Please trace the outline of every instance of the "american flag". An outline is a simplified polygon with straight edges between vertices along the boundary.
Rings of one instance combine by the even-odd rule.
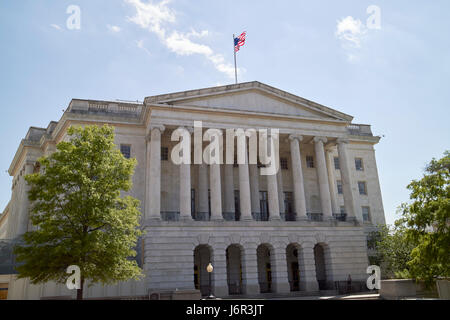
[[[245,40],[246,32],[244,31],[241,35],[235,38],[234,37],[234,42],[235,52],[239,51],[240,47],[244,45],[245,44]]]

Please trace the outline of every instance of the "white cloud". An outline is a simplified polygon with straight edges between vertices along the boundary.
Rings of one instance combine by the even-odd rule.
[[[210,31],[206,30],[199,32],[192,29],[187,34],[176,30],[170,30],[170,26],[176,22],[176,16],[174,11],[168,7],[170,0],[164,0],[156,4],[152,2],[143,3],[141,0],[125,0],[125,2],[133,6],[136,10],[136,14],[132,17],[128,17],[128,20],[149,31],[157,35],[162,43],[171,51],[179,55],[188,56],[195,54],[201,55],[211,62],[217,70],[225,74],[230,78],[234,78],[234,68],[232,64],[226,63],[223,55],[217,53],[209,46],[192,40],[192,38],[200,39],[208,36]]]
[[[358,48],[361,46],[361,42],[367,32],[365,25],[359,19],[355,19],[350,16],[348,16],[337,22],[336,32],[336,36],[342,41],[344,46],[347,45],[352,46]]]
[[[189,37],[195,37],[200,38],[207,37],[209,35],[209,31],[207,30],[203,30],[200,32],[194,31],[196,30],[191,29],[191,32],[186,35]]]
[[[110,31],[117,33],[121,31],[121,28],[117,26],[111,25],[108,24],[107,27]]]
[[[180,55],[186,55],[199,54],[209,56],[213,54],[213,52],[211,48],[205,45],[193,42],[189,39],[187,35],[174,31],[170,36],[165,39],[165,43],[168,48],[172,51]]]
[[[165,37],[165,32],[164,25],[167,23],[171,23],[175,22],[175,13],[169,8],[167,6],[170,1],[168,0],[164,0],[157,4],[153,4],[152,2],[144,3],[139,0],[125,0],[125,2],[135,7],[136,11],[136,15],[133,17],[128,17],[129,21],[134,23],[145,29],[147,29],[152,32],[163,38]]]
[[[55,24],[50,24],[50,26],[58,30],[62,30],[62,29],[59,25]]]
[[[142,49],[144,51],[150,56],[151,56],[151,54],[149,50],[144,46],[144,40],[139,40],[134,42],[136,43],[136,44],[138,48]]]

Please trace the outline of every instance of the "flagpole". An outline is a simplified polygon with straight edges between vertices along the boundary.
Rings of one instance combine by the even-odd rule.
[[[235,72],[235,81],[236,85],[238,83],[237,78],[237,69],[236,56],[235,41],[235,36],[233,33],[233,43],[234,47],[233,45],[234,56]]]

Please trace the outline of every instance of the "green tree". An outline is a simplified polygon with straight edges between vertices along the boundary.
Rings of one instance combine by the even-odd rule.
[[[407,238],[405,228],[401,226],[379,226],[376,231],[369,234],[368,247],[375,250],[375,255],[372,257],[371,264],[379,265],[381,269],[381,274],[384,279],[409,277],[409,268],[408,263],[412,249],[416,246],[416,243],[412,242]]]
[[[121,191],[129,191],[132,186],[132,177],[136,163],[136,159],[126,159],[116,147],[114,143],[114,128],[109,126],[85,126],[68,128],[69,142],[62,142],[57,145],[57,151],[49,156],[40,158],[41,172],[24,177],[30,186],[29,197],[32,204],[30,214],[33,230],[23,234],[23,244],[15,248],[16,259],[23,264],[17,268],[20,278],[30,278],[31,283],[35,284],[50,281],[64,284],[69,275],[65,271],[69,265],[78,265],[81,271],[81,288],[77,290],[77,299],[82,299],[84,284],[87,279],[90,285],[96,283],[111,284],[132,279],[140,279],[141,270],[132,258],[136,256],[135,246],[138,238],[142,233],[139,228],[140,213],[138,200],[130,196],[121,197]]]
[[[408,264],[411,275],[418,280],[424,280],[428,286],[432,284],[437,277],[450,277],[450,234],[449,230],[450,226],[450,152],[446,151],[443,158],[437,160],[433,158],[431,162],[427,165],[423,178],[419,180],[414,180],[406,187],[411,191],[410,198],[412,202],[401,204],[402,218],[397,221],[397,225],[405,227],[406,235],[409,241],[416,242],[417,246],[411,251],[411,258]]]

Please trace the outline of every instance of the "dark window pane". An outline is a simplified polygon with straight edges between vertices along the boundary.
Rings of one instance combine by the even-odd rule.
[[[334,166],[336,170],[340,170],[340,166],[339,159],[338,157],[334,157]]]
[[[341,180],[337,180],[337,188],[338,194],[343,194],[342,180],[341,182]]]
[[[128,159],[131,157],[131,146],[129,145],[120,145],[120,150],[124,157]]]
[[[287,158],[280,158],[280,165],[281,169],[286,170],[288,170],[288,162]]]
[[[367,191],[366,184],[365,182],[358,182],[358,186],[359,192],[361,195],[367,195]]]
[[[166,161],[168,160],[168,148],[166,147],[161,147],[161,160]]]
[[[355,166],[356,170],[361,171],[363,171],[363,162],[361,158],[355,158]]]
[[[314,168],[314,160],[313,156],[306,156],[306,163],[308,168]]]

